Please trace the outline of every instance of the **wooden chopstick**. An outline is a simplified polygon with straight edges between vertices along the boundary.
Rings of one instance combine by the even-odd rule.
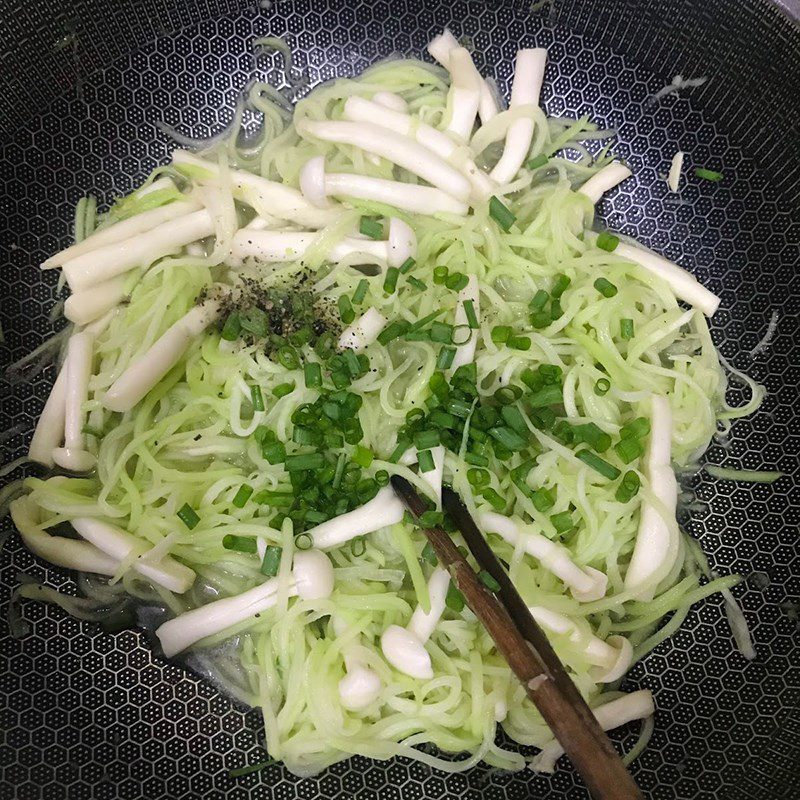
[[[564,669],[560,661],[466,509],[453,491],[445,490],[443,502],[478,562],[501,585],[497,597],[483,585],[448,533],[438,526],[424,530],[442,566],[448,570],[455,585],[463,594],[466,602],[490,634],[504,657],[582,777],[592,795],[599,800],[642,800],[643,796],[597,721]],[[418,517],[428,509],[427,503],[404,478],[396,475],[390,479],[395,491],[414,516]]]

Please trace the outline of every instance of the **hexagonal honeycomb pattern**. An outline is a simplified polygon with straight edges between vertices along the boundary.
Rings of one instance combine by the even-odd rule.
[[[637,665],[622,688],[652,688],[658,707],[654,739],[633,770],[650,798],[790,798],[798,759],[800,680],[800,573],[796,540],[800,506],[796,478],[800,420],[795,402],[800,373],[796,359],[800,222],[797,188],[797,105],[790,102],[797,82],[800,33],[768,3],[673,0],[644,5],[630,0],[554,0],[531,12],[529,2],[420,2],[416,0],[253,2],[226,0],[165,4],[85,2],[23,4],[9,0],[0,30],[18,69],[0,79],[0,247],[3,257],[1,362],[5,365],[31,349],[53,331],[46,314],[57,296],[54,274],[41,275],[34,265],[68,242],[73,204],[88,191],[105,203],[136,185],[171,149],[156,123],[163,120],[188,136],[210,136],[229,122],[237,95],[252,77],[266,78],[286,92],[355,72],[392,53],[419,54],[430,36],[445,25],[471,37],[479,68],[495,74],[506,95],[515,47],[535,43],[550,50],[543,102],[549,114],[591,117],[620,131],[617,151],[631,163],[636,178],[600,204],[600,215],[609,226],[631,234],[691,269],[724,299],[711,327],[725,357],[766,385],[770,395],[757,415],[736,424],[730,444],[713,446],[708,460],[746,468],[779,468],[790,474],[773,486],[749,486],[694,477],[691,484],[701,505],[683,521],[719,571],[747,576],[736,592],[753,631],[758,658],[749,664],[734,649],[719,597],[692,610],[680,632]],[[403,759],[380,764],[356,757],[313,779],[297,779],[277,765],[233,782],[226,771],[262,757],[259,714],[242,709],[182,667],[155,659],[139,631],[106,634],[70,619],[52,606],[25,605],[30,634],[15,640],[0,630],[0,798],[20,800],[119,800],[123,798],[379,798],[384,799],[585,797],[575,773],[564,767],[553,778],[499,773],[485,767],[450,777]],[[20,457],[53,376],[47,373],[26,385],[2,386],[2,461]],[[74,588],[68,577],[31,557],[12,534],[0,558],[0,618],[4,619],[18,571],[33,574],[59,589]],[[278,56],[252,57],[252,38],[283,35],[297,56],[291,86]],[[649,98],[676,74],[709,76],[706,86],[649,104]],[[675,150],[685,150],[689,167],[679,201],[667,193],[663,178]],[[771,311],[780,313],[777,334],[764,355],[747,356],[766,330]],[[717,185],[692,177],[692,166],[720,167],[727,177]],[[630,747],[635,731],[624,729],[613,737]],[[747,394],[733,383],[730,400],[742,402]]]

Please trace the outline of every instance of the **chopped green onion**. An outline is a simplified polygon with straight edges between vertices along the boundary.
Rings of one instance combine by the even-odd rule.
[[[419,526],[425,528],[433,528],[439,526],[443,523],[444,517],[443,512],[432,510],[428,510],[419,515],[418,522]]]
[[[241,330],[241,324],[239,315],[236,311],[229,315],[224,324],[221,331],[221,338],[227,341],[234,341],[239,337]]]
[[[489,484],[491,480],[490,474],[486,469],[472,468],[467,471],[467,478],[470,485],[478,488]]]
[[[455,291],[460,291],[468,285],[468,277],[462,273],[456,272],[448,275],[445,281],[446,288]]]
[[[608,232],[604,231],[599,233],[596,240],[596,244],[598,248],[608,252],[613,252],[619,244],[619,238]]]
[[[563,402],[563,395],[562,388],[558,385],[547,385],[528,396],[528,401],[533,408],[539,408],[559,404]]]
[[[591,422],[586,424],[577,426],[573,429],[576,442],[585,442],[598,452],[605,452],[612,445],[612,439],[610,435],[602,430],[595,423]]]
[[[374,453],[361,445],[357,445],[353,454],[353,461],[361,467],[366,469],[370,467],[374,458]]]
[[[322,385],[322,376],[320,364],[315,362],[306,362],[304,366],[304,377],[306,388],[320,388]]]
[[[530,311],[541,311],[546,305],[550,296],[545,290],[539,288],[529,304]]]
[[[530,170],[534,170],[542,167],[547,164],[549,160],[548,156],[543,153],[540,153],[528,161],[526,166]]]
[[[370,217],[361,217],[359,225],[359,232],[363,235],[378,241],[383,238],[383,225],[378,219]]]
[[[435,462],[432,453],[429,449],[427,450],[418,451],[418,459],[419,471],[422,473],[429,472],[435,469]]]
[[[504,509],[506,505],[505,499],[497,492],[492,488],[484,488],[479,495],[489,502],[496,511],[500,511]]]
[[[489,434],[501,444],[513,452],[521,450],[527,443],[527,439],[522,436],[516,431],[510,427],[504,426],[498,426],[490,429]],[[504,410],[511,407],[507,405]]]
[[[616,286],[605,278],[601,277],[596,280],[593,285],[605,298],[610,298],[616,295],[618,291]]]
[[[279,763],[275,759],[271,759],[231,770],[228,773],[229,778],[236,778],[245,776],[259,771],[267,767]]]
[[[627,503],[637,494],[640,488],[640,479],[637,473],[633,471],[627,471],[624,475],[615,493],[615,497],[618,502]]]
[[[502,418],[506,424],[519,434],[524,436],[528,434],[528,428],[524,417],[517,407],[513,405],[503,405],[500,412]]]
[[[452,328],[451,342],[458,346],[466,345],[471,339],[473,335],[473,329],[468,325],[457,325]]]
[[[538,488],[531,496],[531,501],[536,509],[541,512],[545,512],[554,506],[555,502],[552,492],[544,488]]]
[[[606,378],[602,378],[597,380],[594,387],[594,391],[598,396],[602,396],[608,393],[611,387],[611,382]]]
[[[239,315],[239,321],[242,329],[258,337],[263,337],[267,335],[269,331],[269,321],[265,312],[256,306]]]
[[[445,344],[451,344],[453,337],[453,326],[447,323],[436,321],[431,324],[430,329],[430,336],[432,341]]]
[[[200,521],[200,517],[188,503],[183,505],[177,513],[177,515],[189,530],[194,529]]]
[[[295,384],[293,382],[289,382],[278,385],[272,391],[273,396],[279,399],[293,392],[295,388]]]
[[[439,265],[434,268],[433,273],[433,278],[434,284],[439,285],[445,285],[449,271],[447,267],[443,265]]]
[[[341,320],[346,325],[351,324],[355,318],[355,312],[352,306],[350,299],[347,295],[341,295],[338,299],[337,304]]]
[[[309,534],[305,533],[300,533],[295,539],[295,549],[303,551],[308,550],[312,548],[313,544],[313,539]]]
[[[512,330],[510,326],[500,325],[502,326],[496,326],[491,329],[490,335],[492,342],[497,345],[506,343],[512,334]]]
[[[285,467],[288,472],[294,472],[304,470],[315,470],[324,467],[324,457],[322,453],[306,453],[287,456],[285,460]]]
[[[399,268],[400,274],[406,274],[413,269],[416,264],[416,260],[412,257],[408,257],[401,265]]]
[[[587,465],[605,477],[611,480],[615,480],[621,474],[619,469],[614,466],[593,453],[587,449],[576,452],[576,457],[582,461]]]
[[[447,409],[450,413],[459,418],[466,419],[470,414],[472,408],[472,404],[458,398],[453,398],[448,401]]]
[[[292,441],[301,446],[314,445],[322,444],[322,436],[317,430],[301,425],[295,425],[292,432]]]
[[[622,318],[620,321],[620,335],[622,340],[629,340],[633,338],[634,334],[634,323],[632,319],[626,318]]]
[[[456,354],[456,350],[454,347],[446,346],[441,348],[437,359],[436,368],[439,370],[445,370],[451,367]]]
[[[559,274],[555,280],[551,292],[552,297],[557,299],[561,297],[566,289],[570,286],[571,280],[569,277],[563,274]]]
[[[553,526],[558,533],[563,533],[570,530],[575,526],[571,514],[568,510],[551,516],[550,521]]]
[[[416,433],[413,440],[415,447],[419,450],[426,450],[439,445],[441,441],[439,431],[435,429],[431,430],[424,430]]]
[[[451,580],[445,598],[445,603],[447,607],[456,613],[462,612],[465,606],[465,600],[463,594],[455,586]]]
[[[286,449],[284,443],[280,442],[273,442],[262,446],[262,457],[272,465],[284,462],[286,458]]]
[[[469,299],[463,302],[463,308],[468,324],[471,329],[477,329],[479,325],[476,313],[474,308],[474,304],[473,300]]]
[[[706,180],[713,182],[718,182],[723,178],[723,174],[719,172],[699,167],[695,169],[695,175],[700,178]]]
[[[343,351],[342,355],[347,370],[351,378],[356,379],[361,373],[361,364],[355,351],[350,348],[348,348]]]
[[[421,555],[422,559],[434,566],[438,564],[438,558],[432,545],[428,540],[423,548]]]
[[[531,345],[531,340],[529,337],[521,336],[511,336],[507,342],[507,346],[512,349],[522,351],[526,351],[530,349]]]
[[[408,284],[412,286],[419,291],[424,291],[428,289],[427,284],[413,276],[409,276],[407,279]]]
[[[385,294],[393,294],[396,290],[397,283],[400,273],[399,269],[396,267],[389,267],[386,272],[383,285],[383,290]]]
[[[353,295],[352,300],[352,304],[360,304],[365,298],[368,288],[368,280],[364,278],[359,281],[359,282]]]
[[[489,205],[489,214],[501,228],[503,231],[508,232],[516,220],[515,216],[496,196],[492,196]]]
[[[222,540],[222,544],[225,549],[245,553],[257,553],[257,546],[255,538],[230,534],[226,534]]]
[[[550,314],[551,320],[555,321],[559,319],[563,316],[563,309],[560,300],[556,299],[551,302]]]
[[[251,403],[255,412],[263,412],[265,409],[264,401],[261,387],[257,385],[253,385],[250,390],[251,392]]]
[[[237,508],[243,508],[252,495],[254,490],[252,486],[244,484],[238,490],[232,501],[233,506]]]
[[[268,577],[274,577],[278,574],[282,553],[282,548],[274,545],[268,545],[265,551],[260,570],[262,574]]]
[[[409,329],[408,323],[403,320],[397,320],[392,322],[384,328],[378,336],[377,341],[384,346],[390,342],[406,333]]]
[[[485,467],[489,465],[489,459],[485,456],[467,451],[464,456],[464,461],[468,464],[480,467]]]
[[[625,464],[629,464],[641,456],[644,451],[644,447],[640,440],[635,438],[630,437],[622,440],[615,445],[614,449],[619,457]]]
[[[548,327],[553,320],[551,314],[547,311],[542,310],[534,312],[529,317],[532,327],[538,330]]]
[[[477,577],[482,584],[490,591],[494,593],[499,591],[501,587],[497,580],[486,570],[480,570]]]
[[[286,345],[278,349],[276,356],[279,363],[285,368],[289,370],[293,370],[299,368],[301,361],[297,353],[293,347]]]
[[[519,399],[522,394],[522,390],[519,386],[513,385],[505,385],[507,386],[502,386],[495,391],[494,398],[500,405],[509,405]]]
[[[650,431],[650,423],[648,418],[640,417],[633,420],[622,427],[620,431],[620,439],[635,438],[641,438],[647,435]]]
[[[354,557],[359,557],[365,554],[366,548],[366,544],[365,540],[363,536],[358,536],[352,540],[350,546],[351,552]]]

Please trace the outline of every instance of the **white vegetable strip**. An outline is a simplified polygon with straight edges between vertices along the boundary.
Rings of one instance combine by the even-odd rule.
[[[65,317],[77,325],[85,325],[95,320],[119,304],[125,296],[126,275],[119,275],[109,280],[73,294],[65,301],[64,312]]]
[[[409,225],[399,218],[393,217],[389,221],[388,244],[388,266],[400,268],[409,258],[415,257],[417,253],[417,240],[415,232]]]
[[[330,207],[330,203],[327,198],[325,167],[325,156],[319,155],[309,159],[300,171],[299,180],[300,189],[306,200],[316,207],[322,209]]]
[[[84,406],[88,399],[89,383],[92,372],[93,349],[94,339],[91,333],[85,331],[72,335],[69,341],[66,360],[67,380],[65,411],[64,446],[53,451],[53,460],[61,467],[78,472],[85,472],[91,470],[97,462],[95,456],[85,450],[85,438],[83,432],[85,417]]]
[[[279,585],[282,579],[277,576],[244,593],[207,604],[180,615],[160,626],[156,632],[166,656],[171,657],[200,640],[246,620],[276,605]],[[327,557],[318,551],[309,550],[296,553],[294,559],[293,580],[288,589],[290,596],[300,596],[306,599],[316,599],[329,596],[333,588],[333,569]]]
[[[579,567],[571,560],[569,552],[565,547],[535,532],[531,526],[520,525],[506,516],[493,512],[485,512],[479,515],[479,523],[484,530],[497,534],[510,544],[515,545],[521,540],[527,553],[540,561],[542,565],[569,586],[572,594],[578,600],[587,602],[604,597],[607,585],[607,576],[592,567]]]
[[[639,600],[647,601],[652,599],[656,588],[653,584],[653,576],[668,573],[677,554],[670,525],[658,509],[645,500],[641,506],[639,527],[633,554],[625,578],[625,590],[635,589],[642,584],[648,586],[637,595]],[[643,468],[651,491],[673,518],[677,507],[678,485],[671,466],[672,417],[669,401],[664,397],[653,394],[651,402],[651,428],[647,454],[644,459]]]
[[[461,46],[449,30],[445,29],[443,33],[433,39],[429,44],[427,49],[431,56],[446,69],[450,69],[450,54]],[[485,123],[498,113],[498,107],[494,92],[485,80],[481,78],[479,109],[481,121]]]
[[[351,145],[379,156],[410,171],[459,200],[466,201],[471,193],[470,183],[464,175],[425,147],[407,136],[402,135],[372,122],[330,121],[305,121],[300,128],[301,135],[310,135],[325,141]],[[385,109],[382,114],[387,115],[392,113]]]
[[[465,301],[472,301],[476,317],[480,320],[480,294],[478,281],[476,275],[470,275],[466,286],[459,292],[455,315],[455,326],[467,325],[468,321],[464,306]],[[464,344],[456,346],[456,352],[451,367],[453,371],[459,367],[473,362],[480,333],[480,328],[471,331],[470,339]]]
[[[38,421],[29,446],[28,457],[32,460],[49,467],[54,467],[53,452],[63,441],[66,410],[67,386],[67,363],[65,362],[60,369]]]
[[[542,48],[518,50],[515,63],[515,72],[510,101],[510,108],[526,105],[538,106],[548,51]],[[524,162],[530,148],[534,130],[533,119],[523,118],[514,121],[508,130],[503,154],[491,173],[491,178],[501,184],[507,184],[514,178]]]
[[[660,256],[621,241],[614,250],[614,254],[638,264],[648,271],[656,275],[666,282],[674,292],[678,298],[698,308],[707,316],[712,317],[721,302],[720,298],[704,287],[693,275],[676,264]],[[588,241],[595,242],[596,234],[587,231],[586,236]]]
[[[343,706],[347,709],[353,711],[363,710],[379,697],[382,687],[381,679],[374,670],[365,665],[358,653],[357,643],[351,642],[343,646],[342,653],[346,675],[338,683],[339,696]],[[333,614],[331,619],[335,635],[340,638],[347,633],[348,627],[347,623],[339,614]]]
[[[264,231],[240,230],[233,237],[231,255],[233,259],[239,261],[250,256],[262,261],[275,263],[300,260],[320,235],[317,231]],[[328,254],[328,259],[335,263],[346,259],[349,264],[370,264],[385,265],[389,259],[389,249],[388,242],[368,239],[346,238],[333,246]]]
[[[495,191],[496,187],[492,180],[479,168],[469,156],[469,151],[444,133],[424,123],[420,123],[415,117],[382,108],[374,102],[358,96],[352,96],[345,102],[344,115],[350,121],[370,123],[377,119],[382,127],[411,138],[434,153],[460,169],[469,180],[473,190],[472,197],[481,200],[489,196]]]
[[[118,222],[93,234],[80,243],[71,246],[52,256],[42,263],[42,268],[46,269],[58,267],[73,259],[93,251],[134,237],[158,226],[186,215],[201,208],[200,202],[188,199],[184,201],[176,201]]]
[[[436,568],[428,581],[428,589],[430,600],[430,612],[425,612],[420,606],[415,610],[406,628],[395,625],[389,626],[381,637],[381,649],[387,661],[399,671],[412,677],[420,679],[429,679],[433,677],[431,658],[424,646],[434,631],[444,611],[446,596],[450,581],[450,575],[445,569]]]
[[[324,179],[324,187],[327,195],[344,196],[385,203],[409,212],[430,215],[438,213],[448,213],[466,216],[469,208],[467,204],[454,198],[442,190],[432,187],[406,184],[397,181],[345,173],[328,173]]]
[[[408,111],[408,104],[401,96],[395,93],[387,91],[378,91],[372,97],[372,101],[386,108],[397,112],[404,113]]]
[[[214,234],[214,221],[208,210],[199,210],[162,224],[126,240],[101,247],[64,263],[63,270],[69,284],[73,291],[85,289],[108,280],[138,266],[146,266],[163,257],[176,252],[190,243]]]
[[[481,78],[477,71],[467,50],[461,46],[450,51],[448,67],[451,77],[451,84],[448,94],[447,105],[449,120],[446,130],[463,140],[469,140],[477,116],[480,96]]]
[[[37,506],[27,495],[12,501],[9,507],[12,519],[25,545],[34,553],[54,565],[81,571],[113,576],[117,570],[118,562],[88,542],[51,535],[40,526]]]
[[[629,722],[651,716],[655,711],[652,694],[649,690],[639,690],[604,704],[592,710],[600,725],[606,731],[619,727]],[[553,772],[557,761],[565,752],[556,739],[542,748],[540,753],[536,755],[529,765],[534,771],[549,773]]]
[[[667,181],[670,190],[674,193],[679,192],[679,186],[684,160],[684,154],[681,150],[675,153],[672,159]]]
[[[430,449],[434,464],[434,468],[426,472],[420,472],[419,475],[432,488],[437,504],[437,509],[441,510],[441,501],[443,480],[445,449],[443,445],[439,445]],[[400,457],[400,463],[406,466],[410,466],[418,463],[418,450],[412,446]]]
[[[343,331],[338,340],[338,348],[343,349],[351,348],[357,352],[361,351],[368,345],[374,342],[387,323],[386,319],[375,307],[370,307],[366,312]]]
[[[207,301],[191,310],[169,328],[148,350],[133,361],[108,390],[103,401],[104,406],[112,411],[125,412],[134,407],[167,373],[182,357],[190,345],[216,317],[219,311],[219,301]]]
[[[194,582],[196,576],[194,571],[167,555],[157,561],[151,562],[146,561],[147,548],[144,543],[131,533],[105,521],[93,518],[81,517],[71,520],[72,527],[86,540],[118,562],[124,561],[136,551],[140,556],[131,564],[135,570],[148,579],[172,592],[182,593],[188,590]]]
[[[306,531],[316,548],[327,549],[338,546],[359,536],[371,533],[381,528],[395,524],[402,520],[405,508],[390,486],[381,489],[374,498],[359,508],[338,516]]]
[[[273,217],[313,228],[320,228],[333,222],[339,215],[338,210],[322,210],[315,207],[296,189],[243,170],[231,170],[229,176],[234,195],[238,199],[253,207],[261,217]],[[173,163],[179,170],[183,168],[189,175],[197,175],[201,181],[205,172],[207,179],[218,180],[220,176],[219,165],[196,156],[184,150],[176,150],[173,154]]]
[[[604,193],[610,190],[631,176],[631,170],[620,162],[614,161],[603,168],[583,184],[577,191],[591,199],[592,204],[596,204],[602,197]]]

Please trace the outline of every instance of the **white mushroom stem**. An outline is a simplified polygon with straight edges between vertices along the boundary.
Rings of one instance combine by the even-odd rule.
[[[649,717],[655,713],[655,709],[652,694],[649,690],[641,690],[622,696],[591,710],[601,726],[606,732],[632,721]],[[542,748],[540,753],[536,755],[529,765],[532,770],[539,772],[552,773],[555,769],[557,760],[564,754],[564,750],[557,740],[553,740]]]
[[[314,547],[321,549],[331,549],[359,536],[368,534],[401,521],[406,509],[390,486],[381,489],[374,498],[359,508],[338,516],[306,531],[310,537]]]
[[[414,258],[417,253],[417,240],[415,232],[409,225],[399,218],[393,217],[389,221],[388,244],[388,265],[392,267],[400,267],[410,258]]]
[[[370,123],[377,119],[382,127],[411,138],[421,145],[459,169],[465,175],[472,185],[472,195],[474,199],[483,200],[493,194],[496,189],[494,182],[479,168],[469,156],[469,151],[446,134],[428,125],[409,115],[382,108],[374,102],[358,96],[352,96],[345,102],[344,115],[350,121]]]
[[[171,657],[203,639],[249,619],[276,605],[279,587],[283,579],[277,576],[244,593],[207,604],[180,615],[160,626],[156,631],[165,655]],[[330,596],[333,589],[333,568],[328,558],[321,552],[314,550],[296,552],[294,557],[293,580],[288,588],[288,597],[299,596],[304,599],[318,599]]]
[[[451,53],[460,47],[459,43],[450,31],[446,28],[443,33],[433,39],[428,46],[428,51],[435,60],[449,71]],[[485,123],[497,114],[499,110],[494,93],[485,79],[481,78],[480,90],[479,111],[481,121]]]
[[[539,560],[544,567],[554,574],[568,586],[574,598],[580,601],[587,602],[599,599],[605,595],[608,580],[606,575],[591,567],[579,567],[571,560],[569,552],[566,548],[538,533],[531,526],[520,524],[505,516],[494,512],[483,512],[479,517],[479,523],[485,531],[495,533],[514,546],[521,541],[525,552]]]
[[[338,682],[338,689],[341,702],[344,708],[353,711],[362,710],[371,704],[379,697],[382,687],[382,682],[376,672],[366,665],[359,655],[357,642],[349,642],[342,647],[342,653],[346,675]],[[340,615],[334,614],[332,618],[333,629],[337,638],[346,635],[348,628],[348,624]]]
[[[64,307],[64,314],[67,319],[79,326],[85,325],[97,319],[120,303],[125,295],[126,275],[119,275],[107,281],[71,295],[66,301]]]
[[[406,184],[398,181],[346,173],[329,173],[322,176],[323,202],[330,195],[349,197],[384,203],[408,212],[429,215],[440,213],[450,213],[464,216],[468,213],[468,205],[437,188],[425,186]],[[315,202],[303,182],[305,168],[301,175],[301,187],[310,201]],[[324,160],[323,155],[310,160],[307,164],[318,159]]]
[[[67,386],[67,363],[65,362],[60,369],[44,407],[39,417],[29,446],[28,457],[32,460],[51,468],[54,466],[53,451],[63,442],[66,410]]]
[[[469,198],[471,190],[470,183],[464,175],[430,150],[409,137],[372,122],[332,121],[305,121],[300,126],[301,136],[311,135],[324,141],[350,145],[386,159],[420,177],[459,200],[465,201]],[[386,108],[380,114],[387,115],[393,114]]]
[[[544,75],[547,53],[543,48],[518,50],[516,58],[514,78],[510,101],[510,108],[529,105],[538,106]],[[502,185],[510,182],[516,175],[526,158],[530,148],[534,130],[534,121],[529,118],[521,118],[514,121],[509,127],[502,156],[490,174],[492,179]]]
[[[418,679],[429,679],[434,676],[430,656],[424,646],[434,631],[445,609],[445,601],[450,581],[450,574],[442,568],[436,568],[428,581],[428,589],[430,600],[430,610],[426,613],[420,606],[415,610],[406,628],[395,625],[389,626],[381,637],[382,652],[389,663],[402,673]]]
[[[624,675],[631,663],[633,652],[631,644],[623,636],[611,636],[605,641],[591,633],[585,633],[569,617],[540,606],[530,606],[529,610],[534,618],[545,630],[568,636],[571,642],[583,648],[585,657],[596,669],[592,670],[592,677],[599,683],[607,683],[618,679]]]
[[[640,520],[634,551],[625,578],[625,590],[635,590],[639,585],[643,587],[636,598],[646,602],[654,596],[658,576],[665,576],[671,568],[679,550],[673,534],[675,512],[677,504],[678,486],[671,464],[672,416],[669,402],[665,397],[653,395],[651,401],[651,428],[648,450],[643,461],[643,470],[651,491],[671,519],[666,519],[661,509],[644,500],[641,507]]]
[[[199,202],[187,199],[170,203],[113,224],[94,233],[81,242],[65,249],[45,260],[41,265],[43,269],[48,269],[58,267],[73,259],[98,249],[131,239],[163,224],[187,215],[202,208]]]
[[[458,47],[450,52],[448,68],[451,76],[451,85],[448,93],[447,106],[449,120],[446,130],[457,137],[466,141],[470,138],[478,110],[482,80],[475,67],[469,52],[464,47]]]
[[[419,475],[432,489],[437,506],[437,509],[441,509],[442,501],[442,492],[445,454],[445,448],[442,444],[430,449],[434,464],[434,468],[426,472],[420,472]],[[415,447],[411,447],[400,457],[400,463],[406,466],[410,466],[418,463],[418,451]]]
[[[215,229],[213,216],[205,209],[190,213],[164,223],[131,238],[101,247],[72,259],[64,263],[63,270],[71,289],[75,291],[86,289],[122,274],[135,267],[148,266],[160,258],[175,253],[188,244],[211,235]]]
[[[701,284],[693,275],[676,264],[654,253],[620,241],[614,251],[615,255],[636,263],[666,282],[678,298],[697,308],[708,317],[712,317],[719,307],[721,299]],[[597,235],[588,231],[586,235],[588,241],[594,242]]]
[[[388,109],[402,113],[406,113],[408,109],[408,104],[401,96],[395,93],[387,91],[378,91],[372,97],[372,101]]]
[[[333,222],[339,215],[338,210],[321,210],[313,205],[296,189],[243,170],[229,170],[229,177],[234,197],[254,208],[259,215],[268,218],[272,217],[313,228],[321,228]],[[220,169],[218,164],[201,158],[183,150],[176,150],[173,154],[173,164],[177,169],[198,180],[217,181],[220,177]]]
[[[357,352],[361,352],[368,345],[375,341],[387,323],[386,319],[375,307],[370,307],[366,312],[343,331],[338,340],[338,348],[343,349],[351,348]]]
[[[578,192],[588,197],[594,205],[601,199],[605,192],[610,190],[631,176],[631,170],[626,166],[620,162],[614,161],[601,169],[581,186],[578,190]]]
[[[64,446],[53,451],[53,460],[62,468],[77,472],[85,472],[91,470],[96,462],[95,456],[86,451],[83,430],[86,415],[83,407],[88,400],[89,384],[92,372],[93,349],[94,337],[86,331],[73,334],[69,340],[65,365],[67,371],[65,411]]]
[[[208,301],[193,308],[179,320],[172,325],[147,351],[134,359],[108,390],[103,401],[104,406],[112,411],[125,412],[134,407],[181,359],[190,345],[216,318],[219,312],[219,301]]]
[[[679,186],[684,160],[684,153],[681,151],[677,151],[673,157],[667,179],[668,186],[671,192],[675,193],[679,191]]]
[[[465,301],[472,301],[475,317],[479,319],[480,309],[480,293],[478,280],[475,275],[470,275],[466,286],[459,292],[455,315],[455,326],[467,325],[468,321],[464,306]],[[465,343],[458,346],[450,369],[454,370],[461,366],[472,363],[474,360],[480,328],[471,330],[470,339]]]
[[[147,562],[147,546],[134,535],[110,523],[95,518],[81,517],[71,520],[72,526],[81,537],[118,562],[123,562],[136,552],[137,557],[132,564],[133,569],[154,583],[168,590],[179,594],[188,590],[192,585],[196,576],[194,571],[167,555],[156,561]]]
[[[19,532],[24,543],[29,550],[54,565],[85,572],[90,572],[110,576],[116,573],[118,562],[88,542],[51,535],[41,526],[38,506],[27,496],[23,496],[11,502],[9,508],[13,522]]]

